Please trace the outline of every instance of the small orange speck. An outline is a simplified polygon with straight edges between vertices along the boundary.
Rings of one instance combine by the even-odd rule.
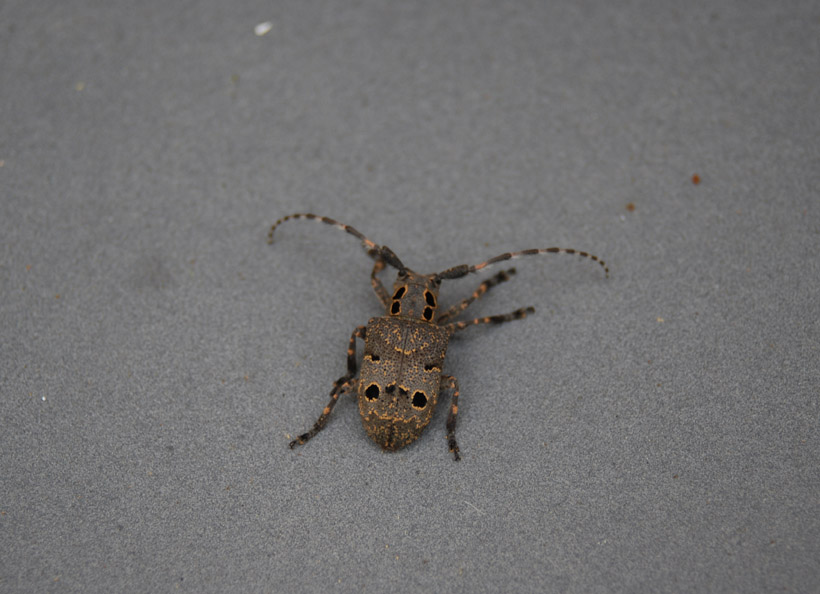
[[[632,212],[634,212],[636,207],[634,203],[631,202],[626,205],[626,207],[627,211]]]
[[[60,299],[61,297],[61,295],[60,294],[56,294],[55,297],[55,299]]]
[[[701,179],[699,175],[697,174],[693,174],[691,178],[691,180],[694,185],[698,185],[700,183]]]
[[[26,271],[30,271],[32,267],[30,264],[25,265]]]

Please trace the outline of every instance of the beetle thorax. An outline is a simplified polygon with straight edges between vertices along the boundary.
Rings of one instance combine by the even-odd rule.
[[[437,300],[440,283],[436,275],[421,275],[406,269],[400,271],[394,284],[392,300],[387,312],[391,316],[421,320],[433,323],[437,307]]]

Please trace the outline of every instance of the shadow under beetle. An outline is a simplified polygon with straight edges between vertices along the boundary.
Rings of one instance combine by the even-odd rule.
[[[507,280],[516,272],[514,268],[500,272],[481,283],[472,295],[437,315],[439,286],[443,280],[456,279],[481,270],[493,264],[522,256],[552,253],[575,254],[599,263],[608,278],[609,271],[604,261],[587,252],[555,247],[505,253],[473,266],[461,265],[433,274],[419,274],[407,268],[389,247],[377,245],[354,228],[329,218],[310,214],[291,214],[277,221],[270,229],[267,243],[272,243],[274,231],[280,224],[293,219],[315,220],[338,228],[358,238],[367,252],[375,260],[370,283],[386,311],[384,316],[370,319],[367,325],[357,327],[352,334],[347,351],[347,373],[334,382],[329,401],[312,428],[289,443],[291,448],[305,443],[323,429],[340,395],[356,392],[363,427],[369,437],[385,450],[395,451],[416,440],[430,421],[440,394],[450,394],[451,404],[446,424],[448,445],[456,460],[460,459],[455,433],[459,393],[456,377],[443,374],[442,369],[449,340],[454,333],[473,325],[504,322],[524,318],[535,309],[531,307],[518,309],[508,314],[488,316],[466,321],[450,321],[491,288]],[[391,295],[377,276],[387,264],[398,271]],[[366,341],[360,372],[357,367],[356,338]]]

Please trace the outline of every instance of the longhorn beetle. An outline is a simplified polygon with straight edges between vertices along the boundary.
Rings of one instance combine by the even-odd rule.
[[[507,314],[482,317],[467,321],[450,321],[491,288],[510,279],[515,272],[514,268],[502,271],[481,283],[471,296],[437,315],[439,287],[442,281],[460,278],[502,261],[537,254],[575,254],[598,263],[609,277],[609,271],[604,261],[587,252],[557,247],[534,249],[502,254],[476,265],[459,265],[434,274],[419,274],[406,267],[389,247],[377,245],[353,227],[313,214],[291,214],[277,221],[270,229],[267,242],[272,244],[274,232],[285,221],[297,219],[315,220],[333,226],[358,238],[368,254],[375,262],[371,275],[371,285],[386,311],[384,316],[371,318],[366,326],[358,326],[351,335],[347,351],[347,373],[334,382],[329,401],[311,429],[290,442],[290,448],[303,444],[323,429],[333,408],[341,395],[356,392],[363,427],[369,437],[385,450],[395,451],[416,440],[430,421],[440,393],[450,395],[451,405],[446,424],[448,445],[456,461],[460,459],[455,433],[459,393],[458,383],[455,377],[441,373],[449,340],[454,333],[474,325],[502,323],[523,318],[534,311],[533,307],[521,308]],[[387,264],[398,271],[391,295],[377,276]],[[356,338],[365,340],[361,369],[357,378]]]

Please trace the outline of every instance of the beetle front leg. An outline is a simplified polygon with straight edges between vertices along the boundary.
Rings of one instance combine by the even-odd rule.
[[[511,268],[505,271],[501,271],[491,278],[484,281],[474,292],[471,296],[452,306],[437,318],[436,323],[441,325],[446,321],[456,316],[465,310],[471,303],[480,298],[491,288],[509,280],[516,272],[516,268]]]
[[[390,295],[385,288],[377,275],[383,270],[386,265],[384,261],[380,258],[375,261],[371,274],[371,284],[380,301],[385,308],[389,307],[391,303],[391,299]]]
[[[453,453],[455,462],[460,460],[459,449],[455,437],[456,422],[458,411],[459,386],[455,377],[447,375],[441,375],[440,392],[442,394],[449,392],[451,396],[451,406],[446,424],[448,445],[451,452]]]

